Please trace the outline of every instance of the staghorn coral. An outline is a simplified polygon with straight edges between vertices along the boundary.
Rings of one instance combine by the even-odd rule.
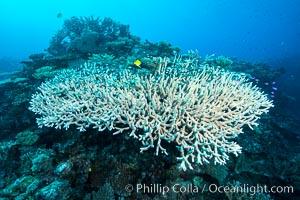
[[[114,55],[104,54],[92,54],[89,58],[89,62],[94,63],[98,66],[108,65],[111,64],[115,57]]]
[[[230,58],[223,56],[219,56],[215,58],[215,63],[216,65],[221,67],[224,68],[229,67],[231,66],[233,62]]]
[[[183,59],[179,56],[171,62],[168,58],[161,58],[156,71],[150,75],[143,75],[135,74],[128,70],[124,70],[117,73],[102,68],[90,63],[86,64],[79,70],[67,70],[41,85],[38,92],[32,96],[29,109],[39,115],[36,122],[41,129],[42,126],[68,129],[71,125],[76,125],[79,131],[84,131],[88,128],[95,128],[102,132],[107,129],[115,134],[125,132],[142,142],[141,152],[155,147],[157,156],[161,152],[167,155],[167,150],[163,147],[165,142],[176,143],[181,155],[177,158],[181,163],[180,170],[193,169],[192,163],[201,164],[208,163],[212,160],[216,164],[225,164],[231,154],[237,155],[241,152],[241,148],[234,140],[243,130],[243,126],[247,125],[251,128],[258,125],[256,122],[261,114],[266,113],[273,104],[259,88],[248,82],[242,75],[210,67],[209,65],[199,66],[198,59],[191,58]]]
[[[52,66],[43,66],[43,67],[36,69],[34,74],[31,75],[36,79],[43,79],[41,80],[48,78],[52,78],[60,71],[58,70],[54,70],[54,67]]]

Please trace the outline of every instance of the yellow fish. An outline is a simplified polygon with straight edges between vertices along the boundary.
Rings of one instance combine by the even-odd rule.
[[[136,61],[135,59],[134,65],[140,68],[141,68],[142,61],[141,63],[141,61],[137,59]]]

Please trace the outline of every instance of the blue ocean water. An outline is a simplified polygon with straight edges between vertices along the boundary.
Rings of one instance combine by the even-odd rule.
[[[129,24],[132,34],[140,36],[143,40],[156,41],[167,41],[176,46],[180,46],[184,52],[191,49],[197,49],[202,56],[213,54],[236,57],[242,60],[264,62],[268,63],[275,67],[285,67],[288,74],[287,81],[292,87],[289,94],[298,96],[295,91],[299,90],[299,84],[294,81],[299,79],[300,33],[300,16],[298,8],[300,4],[299,0],[278,0],[272,1],[246,0],[242,1],[236,0],[221,0],[217,1],[205,0],[191,0],[186,2],[178,0],[152,1],[137,1],[133,0],[121,1],[99,1],[87,0],[83,1],[51,0],[37,1],[33,0],[21,1],[14,0],[8,1],[2,0],[0,4],[0,22],[1,26],[0,39],[0,59],[13,59],[18,61],[26,59],[30,54],[42,52],[48,47],[50,39],[62,25],[64,20],[72,16],[95,16],[108,17],[125,24]],[[11,70],[11,66],[4,63],[0,66],[1,71]],[[62,14],[62,18],[57,18],[58,13]],[[17,69],[20,65],[13,63]]]
[[[1,46],[0,57],[26,58],[29,54],[43,51],[48,45],[50,39],[63,23],[64,19],[74,16],[95,16],[108,17],[125,24],[129,24],[132,33],[150,41],[157,41],[161,40],[168,41],[172,44],[182,47],[185,51],[191,49],[198,49],[201,55],[212,54],[231,56],[250,61],[274,61],[299,56],[300,32],[299,0],[281,0],[269,1],[249,0],[221,0],[217,1],[205,0],[198,0],[182,1],[178,0],[152,1],[137,1],[133,0],[121,1],[99,1],[87,0],[83,1],[55,0],[49,0],[37,1],[33,0],[21,1],[14,0],[8,1],[2,0],[0,4],[0,22],[1,26],[0,41]],[[57,18],[58,13],[62,14],[62,18]]]
[[[153,1],[121,0],[29,0],[25,1],[11,0],[0,0],[0,81],[5,81],[0,83],[0,153],[7,152],[0,157],[0,198],[24,198],[63,199],[83,197],[90,199],[101,195],[102,189],[119,199],[142,199],[146,197],[160,199],[159,192],[148,191],[145,196],[132,192],[117,191],[118,184],[144,183],[151,189],[166,186],[174,182],[187,185],[191,183],[200,187],[208,183],[228,184],[239,183],[255,185],[257,180],[261,184],[293,185],[295,189],[295,195],[270,195],[275,199],[296,198],[300,196],[299,146],[300,92],[300,0],[191,0],[185,1],[175,0]],[[39,69],[39,55],[47,52],[51,39],[64,24],[64,22],[74,16],[79,17],[108,17],[122,24],[128,24],[132,35],[139,36],[145,44],[164,41],[181,48],[182,55],[191,50],[197,50],[203,59],[206,55],[225,56],[244,67],[244,71],[248,73],[252,70],[261,77],[251,77],[251,81],[261,87],[274,102],[275,107],[271,112],[271,117],[262,117],[259,128],[253,130],[247,129],[239,141],[246,156],[233,159],[228,168],[201,168],[193,173],[178,173],[173,169],[175,157],[162,156],[151,159],[153,152],[146,153],[145,160],[138,155],[139,148],[136,142],[124,143],[122,137],[118,135],[113,144],[111,136],[96,136],[76,135],[76,129],[71,129],[65,138],[56,136],[64,131],[45,128],[41,130],[36,127],[34,114],[28,111],[29,103],[27,90],[33,93],[42,81],[31,76]],[[20,133],[33,134],[31,141],[36,140],[30,145],[17,137]],[[57,198],[48,196],[51,189],[62,188],[60,194],[54,192]],[[269,77],[267,73],[280,72],[276,80]],[[126,150],[136,151],[129,157],[124,156]],[[195,194],[184,194],[186,199],[195,197]],[[20,107],[26,110],[24,116],[20,116]],[[14,77],[15,72],[22,71],[20,76]],[[16,165],[13,170],[8,168],[12,163]],[[29,58],[32,54],[34,58],[32,64]],[[226,198],[223,194],[214,198]],[[242,182],[253,178],[253,182]],[[94,158],[100,155],[102,156],[100,160]],[[119,159],[126,163],[120,165]],[[33,158],[42,155],[39,160]],[[174,175],[177,179],[170,181]],[[14,78],[5,83],[10,77]],[[123,172],[126,178],[122,179]],[[115,147],[121,145],[121,149]],[[11,142],[16,139],[17,143]]]

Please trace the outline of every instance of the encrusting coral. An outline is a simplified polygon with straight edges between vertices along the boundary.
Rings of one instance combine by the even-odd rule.
[[[84,131],[88,128],[95,128],[101,131],[108,130],[116,134],[125,132],[142,142],[141,152],[152,148],[156,148],[156,156],[161,152],[168,155],[167,150],[163,147],[165,142],[175,143],[180,151],[180,155],[177,159],[181,162],[180,166],[181,170],[193,169],[192,163],[201,164],[208,163],[212,160],[216,164],[225,164],[231,153],[237,155],[241,152],[241,148],[234,140],[243,130],[243,126],[247,125],[251,128],[258,125],[256,122],[261,114],[268,112],[269,108],[273,106],[272,102],[258,87],[247,81],[243,75],[212,67],[207,64],[202,65],[198,64],[198,60],[190,58],[184,59],[178,55],[172,62],[169,58],[159,58],[157,70],[151,74],[145,75],[134,73],[128,69],[117,72],[111,70],[106,66],[97,66],[93,63],[87,63],[78,70],[72,69],[63,71],[53,79],[46,82],[41,85],[38,92],[32,96],[29,109],[39,115],[37,122],[39,127],[51,127],[68,129],[71,125],[75,125],[80,131]]]

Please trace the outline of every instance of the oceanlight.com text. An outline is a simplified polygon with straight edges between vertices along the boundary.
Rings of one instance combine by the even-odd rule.
[[[259,193],[271,194],[280,193],[286,193],[293,194],[294,190],[293,186],[269,186],[257,184],[257,185],[242,184],[236,185],[225,185],[209,184],[205,184],[201,187],[190,184],[186,185],[176,184],[169,186],[161,184],[138,184],[135,186],[129,184],[124,188],[128,192],[146,193],[159,194],[157,193],[165,194],[170,192],[179,193],[189,193],[198,194],[196,193],[202,194],[206,192],[213,193],[246,193],[252,195]]]

